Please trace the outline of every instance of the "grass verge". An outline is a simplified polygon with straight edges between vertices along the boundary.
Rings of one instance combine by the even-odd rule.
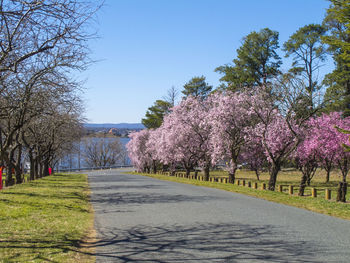
[[[350,203],[339,203],[332,201],[328,201],[324,199],[320,198],[304,197],[300,197],[296,195],[289,195],[285,193],[276,192],[265,190],[256,189],[252,189],[247,187],[239,186],[231,184],[226,184],[214,182],[209,182],[193,180],[188,179],[184,178],[172,177],[156,174],[131,173],[150,177],[158,179],[201,186],[215,188],[231,192],[239,193],[275,202],[305,209],[324,214],[345,219],[350,220]]]
[[[94,262],[93,250],[92,246],[85,246],[81,244],[88,242],[87,237],[91,238],[93,234],[93,212],[89,200],[89,189],[86,175],[76,174],[57,174],[34,181],[18,185],[0,191],[0,262],[90,262]]]

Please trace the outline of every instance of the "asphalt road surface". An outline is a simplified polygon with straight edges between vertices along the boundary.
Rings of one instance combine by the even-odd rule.
[[[350,262],[350,221],[343,220],[311,212],[242,195],[214,189],[158,180],[143,176],[122,174],[124,170],[111,170],[89,172],[89,180],[92,191],[92,202],[95,212],[95,226],[98,233],[98,240],[96,250],[97,262],[262,262]]]

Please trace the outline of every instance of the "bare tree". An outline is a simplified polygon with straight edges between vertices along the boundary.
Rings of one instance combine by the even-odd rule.
[[[28,1],[24,0],[16,0],[8,1],[0,0],[0,72],[17,72],[27,60],[42,56],[46,56],[56,54],[59,50],[71,48],[73,46],[81,46],[81,48],[86,49],[86,42],[92,35],[86,30],[87,22],[92,18],[102,1],[62,0]]]
[[[82,128],[81,124],[83,120],[81,117],[81,101],[77,98],[65,101],[68,98],[62,98],[59,100],[56,98],[47,98],[44,103],[46,109],[44,113],[30,122],[22,131],[21,141],[28,152],[29,159],[31,164],[30,175],[31,180],[44,176],[48,174],[48,167],[54,167],[56,162],[63,156],[72,151],[75,142],[80,140],[82,133]]]
[[[115,165],[119,161],[123,161],[124,157],[124,149],[118,138],[103,137],[101,138],[85,138],[84,145],[84,150],[83,155],[85,159],[89,166],[94,167],[102,167]]]
[[[171,107],[175,106],[175,105],[177,101],[178,95],[179,97],[179,91],[174,87],[176,86],[172,86],[171,88],[167,90],[167,94],[163,97],[163,100],[167,102],[173,106]]]
[[[95,33],[86,29],[102,1],[65,0],[26,1],[24,0],[0,1],[0,152],[1,162],[7,164],[7,183],[12,184],[12,167],[16,172],[17,182],[21,183],[21,156],[24,149],[34,155],[40,166],[49,164],[60,150],[56,147],[63,147],[63,141],[59,143],[58,138],[71,138],[70,134],[64,135],[63,129],[72,130],[80,118],[81,112],[76,110],[80,101],[77,97],[77,92],[80,88],[80,84],[70,78],[72,70],[83,70],[90,63],[87,42]],[[62,121],[61,117],[71,121]],[[48,170],[42,167],[43,172]],[[42,164],[45,158],[46,164]]]

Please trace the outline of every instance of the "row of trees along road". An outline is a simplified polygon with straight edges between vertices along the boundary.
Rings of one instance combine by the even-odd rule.
[[[18,184],[22,182],[22,165],[25,158],[30,159],[30,179],[34,179],[48,174],[48,166],[53,167],[58,158],[72,148],[72,144],[80,137],[82,118],[82,103],[79,97],[81,83],[72,77],[72,72],[84,70],[89,63],[87,42],[94,34],[88,33],[87,28],[99,6],[97,2],[74,0],[50,0],[40,1],[8,0],[0,2],[0,147],[0,161],[2,166],[6,166],[6,175],[7,185],[14,184],[14,175]]]
[[[233,183],[238,163],[247,163],[258,173],[258,167],[268,166],[270,173],[269,189],[274,190],[278,173],[284,164],[294,164],[302,173],[300,195],[304,193],[305,185],[309,183],[317,167],[321,166],[327,170],[327,181],[332,168],[336,166],[342,171],[342,186],[339,190],[340,200],[345,201],[346,187],[346,178],[348,171],[348,157],[341,144],[346,142],[346,135],[340,133],[333,127],[336,125],[346,130],[350,128],[346,117],[350,115],[350,0],[331,0],[322,25],[314,24],[307,25],[297,30],[282,46],[285,56],[292,58],[293,64],[288,71],[281,71],[282,60],[277,51],[279,47],[279,33],[268,28],[253,32],[243,38],[243,44],[237,51],[237,56],[232,63],[218,67],[214,70],[222,75],[220,86],[213,90],[205,80],[204,76],[192,78],[184,87],[182,101],[176,107],[170,99],[177,95],[176,89],[169,90],[167,96],[149,108],[142,122],[149,129],[132,135],[128,148],[130,157],[138,169],[150,171],[151,167],[155,170],[161,164],[172,171],[177,167],[185,168],[187,173],[196,166],[200,166],[205,174],[205,179],[209,179],[209,168],[215,163],[229,161],[229,181]],[[332,56],[335,67],[333,71],[325,75],[324,79],[319,79],[319,70]]]

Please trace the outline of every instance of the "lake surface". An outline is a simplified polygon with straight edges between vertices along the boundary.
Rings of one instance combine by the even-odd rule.
[[[57,167],[59,170],[68,169],[77,169],[92,168],[85,160],[84,154],[85,148],[85,140],[91,140],[96,141],[104,139],[107,139],[111,141],[115,140],[119,140],[122,145],[125,152],[123,158],[116,163],[116,165],[130,165],[131,163],[126,151],[126,145],[130,140],[130,138],[126,137],[109,137],[105,138],[97,137],[86,137],[81,140],[81,141],[76,143],[74,148],[75,148],[72,152],[61,159],[60,160]]]

